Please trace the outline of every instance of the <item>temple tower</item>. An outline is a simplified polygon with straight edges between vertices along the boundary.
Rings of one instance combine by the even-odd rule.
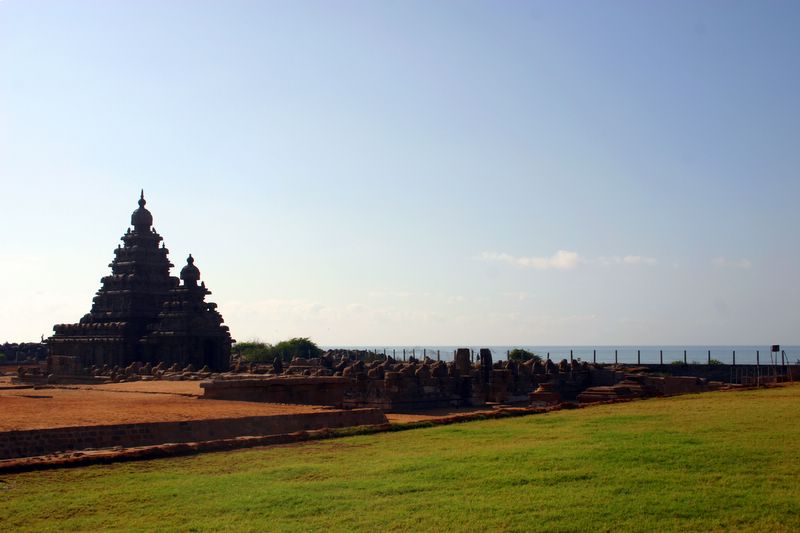
[[[168,364],[177,363],[181,366],[192,364],[196,369],[206,365],[212,370],[219,371],[228,370],[230,356],[231,338],[228,327],[222,325],[223,319],[217,311],[215,303],[205,302],[205,297],[211,293],[202,282],[199,286],[200,272],[194,263],[191,253],[180,273],[181,285],[175,287],[169,291],[162,307],[158,322],[151,326],[151,333],[146,336],[144,340],[149,357],[152,361],[162,361]]]
[[[115,256],[110,264],[111,274],[101,279],[101,287],[94,297],[91,311],[76,324],[60,324],[54,326],[55,334],[47,340],[50,355],[77,356],[83,366],[99,365],[103,364],[125,366],[135,361],[158,361],[157,356],[165,356],[166,352],[160,344],[149,342],[146,338],[162,318],[165,302],[177,298],[172,291],[179,288],[179,279],[170,275],[171,264],[161,236],[152,228],[153,216],[145,207],[146,203],[142,190],[137,209],[131,214],[131,226],[121,238],[123,244],[114,251]],[[220,326],[222,319],[214,310],[218,328],[222,328],[227,336],[227,353],[229,354],[231,341],[226,326]],[[222,364],[223,353],[215,355],[214,366],[227,368],[227,360]],[[207,290],[199,299],[206,307],[215,305],[202,302]],[[178,351],[188,349],[182,346]],[[199,352],[202,359],[205,352]],[[186,274],[191,279],[192,272]]]

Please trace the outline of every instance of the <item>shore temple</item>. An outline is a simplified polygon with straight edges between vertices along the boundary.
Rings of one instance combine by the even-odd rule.
[[[152,228],[153,220],[142,191],[137,208],[131,215],[131,226],[123,236],[110,265],[111,274],[101,278],[102,285],[94,297],[91,311],[74,324],[58,324],[54,326],[54,335],[46,341],[50,355],[76,357],[82,367],[109,365],[124,367],[134,362],[176,364],[182,367],[190,364],[198,368],[206,366],[215,371],[228,370],[232,339],[214,303],[206,302],[205,297],[211,293],[200,280],[200,272],[190,254],[178,278],[170,275],[171,264],[161,236]]]

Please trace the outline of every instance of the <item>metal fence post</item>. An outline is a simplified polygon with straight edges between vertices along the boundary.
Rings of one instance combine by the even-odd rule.
[[[760,355],[759,350],[757,350],[756,355],[757,362],[756,369],[756,380],[757,386],[760,386]]]

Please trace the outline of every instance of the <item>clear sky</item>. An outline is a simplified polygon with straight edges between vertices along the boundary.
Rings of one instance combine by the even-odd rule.
[[[273,341],[307,335],[321,344],[573,344],[675,344],[800,343],[800,249],[800,3],[795,1],[534,2],[402,1],[137,1],[0,0],[0,341],[36,340],[56,323],[75,322],[88,311],[142,187],[177,272],[190,251],[235,338]]]

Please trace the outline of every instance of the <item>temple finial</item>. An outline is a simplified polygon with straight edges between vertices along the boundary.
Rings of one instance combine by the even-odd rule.
[[[197,282],[200,278],[200,272],[198,268],[194,264],[194,259],[191,254],[187,259],[187,264],[182,269],[180,273],[180,279],[184,281],[184,286],[197,287]]]
[[[138,203],[138,208],[132,213],[131,220],[131,224],[135,230],[142,232],[149,231],[153,221],[152,215],[145,207],[146,201],[144,197],[143,189],[141,189],[140,196]]]

